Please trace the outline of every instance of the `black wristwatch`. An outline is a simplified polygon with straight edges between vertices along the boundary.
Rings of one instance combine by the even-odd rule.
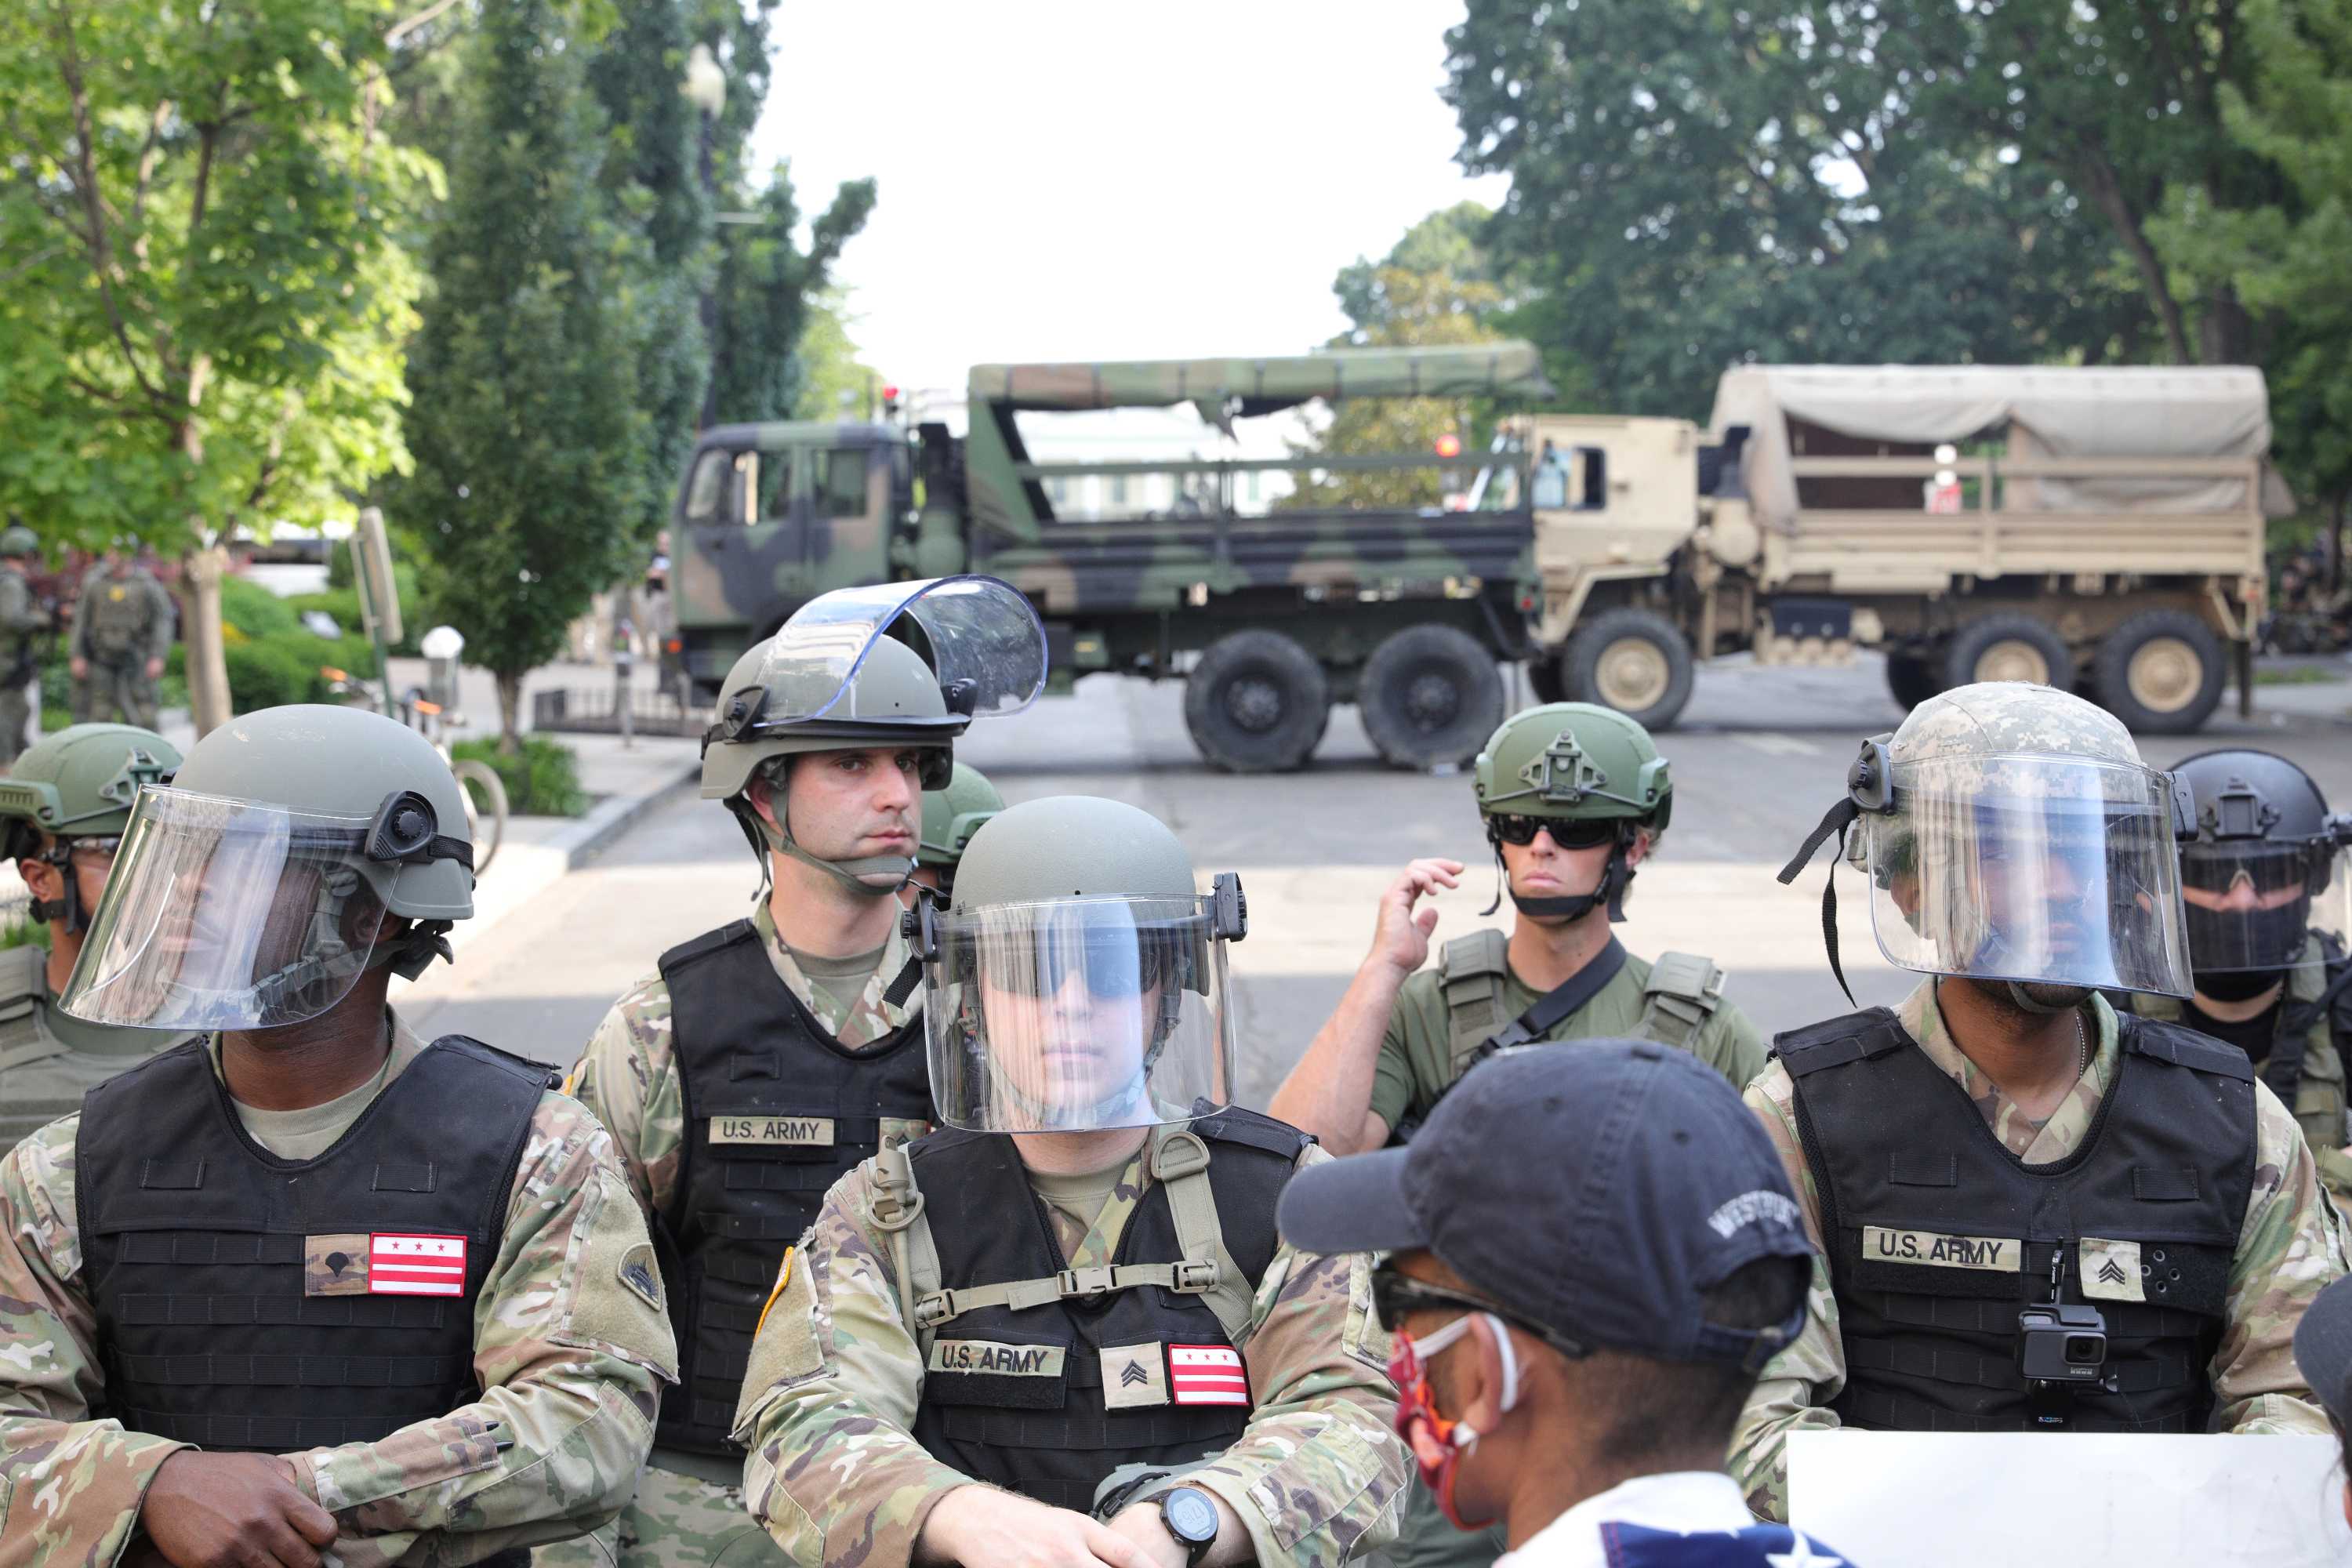
[[[1160,1519],[1171,1538],[1185,1550],[1188,1568],[1196,1568],[1217,1540],[1221,1518],[1213,1499],[1200,1488],[1179,1487],[1159,1497]]]

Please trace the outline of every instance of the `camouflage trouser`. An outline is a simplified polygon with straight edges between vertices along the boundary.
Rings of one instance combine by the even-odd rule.
[[[27,731],[31,716],[30,696],[26,686],[10,689],[0,689],[0,768],[10,767],[27,744]]]
[[[536,1549],[533,1568],[600,1568],[617,1560],[622,1568],[793,1568],[790,1560],[746,1510],[740,1485],[723,1485],[649,1464],[640,1469],[636,1493],[619,1519],[616,1554],[607,1555],[603,1542],[593,1537]]]
[[[93,658],[88,661],[88,677],[74,683],[73,700],[75,722],[110,721],[120,721],[152,731],[156,721],[159,682],[146,675],[143,661],[118,664]]]

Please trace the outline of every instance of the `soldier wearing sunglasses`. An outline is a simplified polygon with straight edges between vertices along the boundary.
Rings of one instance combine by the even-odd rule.
[[[2254,750],[2220,750],[2189,757],[2173,770],[2192,792],[2197,820],[2196,839],[2181,846],[2181,893],[2194,994],[2187,1001],[2150,994],[2129,995],[2129,1005],[2141,1016],[2179,1022],[2242,1049],[2304,1131],[2322,1183],[2341,1208],[2352,1204],[2352,1151],[2347,1151],[2347,1111],[2344,1042],[2352,1033],[2352,963],[2346,954],[2352,934],[2352,870],[2343,864],[2352,820],[2332,814],[2315,781],[2288,759]]]

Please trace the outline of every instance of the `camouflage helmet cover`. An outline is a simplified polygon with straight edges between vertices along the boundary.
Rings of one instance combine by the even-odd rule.
[[[1672,814],[1672,785],[1668,763],[1643,726],[1624,714],[1591,703],[1562,702],[1536,707],[1508,718],[1486,742],[1474,763],[1474,791],[1482,815],[1514,814],[1578,820],[1632,818],[1663,833]]]

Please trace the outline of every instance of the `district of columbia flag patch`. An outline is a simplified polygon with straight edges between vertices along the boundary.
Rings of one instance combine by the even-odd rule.
[[[371,1235],[367,1281],[369,1293],[460,1297],[465,1291],[467,1239],[461,1236],[378,1233]]]
[[[1168,1348],[1171,1394],[1176,1405],[1249,1405],[1251,1402],[1244,1361],[1239,1352],[1228,1346],[1171,1344]]]

